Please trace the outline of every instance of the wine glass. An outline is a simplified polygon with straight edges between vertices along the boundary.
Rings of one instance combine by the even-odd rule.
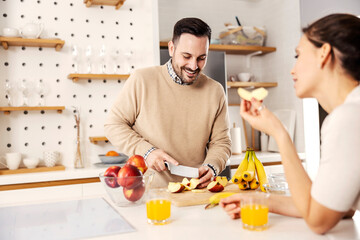
[[[77,45],[72,45],[71,49],[73,62],[74,62],[74,69],[75,73],[78,73],[79,69],[78,70],[79,60],[79,49]]]
[[[92,49],[91,45],[88,45],[86,48],[85,54],[86,58],[87,66],[87,73],[91,73],[92,70],[91,65]]]
[[[8,104],[8,106],[12,106],[13,102],[12,104],[12,95],[15,90],[16,90],[16,86],[13,84],[7,79],[6,78],[5,87],[5,91]]]
[[[106,53],[106,47],[105,45],[101,45],[103,46],[101,47],[99,56],[100,60],[100,72],[102,73],[106,73],[106,65],[105,61]]]
[[[23,98],[23,106],[29,106],[29,97],[32,95],[33,91],[33,87],[31,83],[25,79],[21,79],[23,80],[19,83],[19,90],[21,91]]]
[[[129,74],[131,73],[131,68],[130,59],[132,58],[133,54],[133,52],[131,51],[127,51],[124,54],[125,57],[126,59],[125,65],[126,64],[125,70],[126,68],[126,73]]]
[[[38,105],[41,106],[45,106],[45,94],[46,92],[45,85],[42,79],[41,79],[37,82],[36,89],[36,93],[37,93],[39,98],[39,102]]]
[[[117,62],[120,55],[120,50],[116,48],[113,48],[110,53],[111,59],[112,59],[113,69],[113,73],[116,74],[117,72],[117,66],[118,66]]]

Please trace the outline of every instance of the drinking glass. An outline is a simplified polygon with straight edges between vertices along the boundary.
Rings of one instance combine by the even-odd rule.
[[[87,67],[86,69],[87,69],[86,71],[87,73],[91,73],[92,70],[91,65],[92,52],[92,48],[91,45],[88,45],[86,48],[85,54]]]
[[[267,229],[268,223],[268,210],[269,212],[268,202],[269,194],[257,192],[249,194],[248,197],[241,201],[241,216],[243,228],[249,230],[257,231],[261,231]]]
[[[19,83],[19,90],[21,91],[23,98],[23,106],[29,106],[29,98],[33,93],[33,87],[31,83],[25,79],[21,79],[23,80]]]
[[[116,48],[112,48],[110,52],[111,59],[112,59],[111,63],[113,66],[113,73],[116,74],[118,70],[117,69],[118,63],[118,59],[120,55],[120,50]]]
[[[102,45],[100,51],[99,55],[100,63],[100,72],[102,73],[106,73],[106,64],[105,59],[106,61],[105,57],[106,59],[106,46],[104,45]]]
[[[76,74],[77,73],[79,72],[79,59],[80,61],[79,47],[76,45],[72,45],[71,49],[73,62],[74,66],[74,70]]]
[[[12,106],[13,104],[12,98],[13,96],[14,91],[16,91],[16,86],[7,79],[6,78],[5,87],[5,92],[8,104],[8,106]]]
[[[42,79],[40,79],[37,83],[36,88],[36,92],[38,95],[39,101],[38,105],[41,106],[45,106],[45,96],[46,92],[45,85]]]
[[[154,189],[149,189],[146,203],[147,219],[148,223],[156,225],[163,225],[169,223],[171,214],[171,202],[169,198],[169,192],[164,188],[152,188]]]

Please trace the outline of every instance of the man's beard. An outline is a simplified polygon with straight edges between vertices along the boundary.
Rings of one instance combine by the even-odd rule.
[[[177,70],[179,69],[174,68],[175,73],[176,73],[181,80],[185,83],[194,83],[198,78],[200,74],[200,69],[198,68],[194,71],[191,70],[191,69],[184,67],[180,67],[180,71]],[[190,79],[188,78],[190,77],[186,76],[186,70],[196,75],[195,76],[195,77]]]

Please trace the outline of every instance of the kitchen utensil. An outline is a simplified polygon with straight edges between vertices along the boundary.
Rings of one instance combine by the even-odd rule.
[[[45,165],[48,167],[54,167],[59,159],[60,155],[59,152],[53,151],[44,151],[43,153],[43,157]]]
[[[107,164],[113,164],[126,162],[128,158],[128,156],[122,153],[119,153],[119,156],[107,156],[103,154],[100,154],[98,155],[102,163]]]
[[[149,188],[151,187],[151,183],[153,178],[153,173],[147,174],[143,176],[129,177],[124,178],[116,177],[105,177],[103,172],[99,176],[103,186],[114,204],[120,207],[136,206],[140,204],[144,203],[145,197]],[[131,188],[132,189],[127,189],[117,183],[122,182],[129,182],[131,181],[135,181],[137,185]]]
[[[166,162],[165,160],[165,165],[172,174],[186,177],[193,178],[198,178],[199,176],[198,168],[196,168],[180,165],[175,165],[169,162]]]
[[[35,168],[38,164],[39,163],[39,159],[37,158],[24,158],[23,161],[24,165],[29,169]]]
[[[7,27],[6,27],[2,29],[2,32],[3,36],[8,37],[18,37],[20,36],[19,31],[17,28]]]
[[[20,29],[20,35],[24,38],[39,38],[39,37],[42,32],[44,27],[43,23],[34,23],[30,22],[32,23],[27,23],[24,27]]]

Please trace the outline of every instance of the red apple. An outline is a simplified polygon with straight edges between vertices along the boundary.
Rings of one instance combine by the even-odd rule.
[[[138,201],[143,195],[145,191],[145,185],[142,181],[139,185],[132,189],[124,188],[123,189],[123,193],[126,199],[133,202]]]
[[[134,166],[129,164],[125,164],[120,170],[118,173],[118,176],[117,181],[119,185],[125,188],[130,189],[135,188],[142,180],[142,173],[138,168]]]
[[[136,167],[144,174],[147,170],[148,168],[146,163],[143,157],[139,155],[134,155],[128,159],[127,164],[128,164],[132,165]]]
[[[219,182],[217,181],[213,181],[209,183],[207,187],[207,189],[211,192],[220,192],[224,190],[224,186]]]
[[[117,166],[112,166],[107,169],[106,170],[104,174],[105,177],[109,177],[110,178],[105,178],[105,181],[108,186],[112,188],[116,188],[120,186],[119,185],[116,179],[117,175],[118,177],[118,172],[120,171],[121,167]]]

